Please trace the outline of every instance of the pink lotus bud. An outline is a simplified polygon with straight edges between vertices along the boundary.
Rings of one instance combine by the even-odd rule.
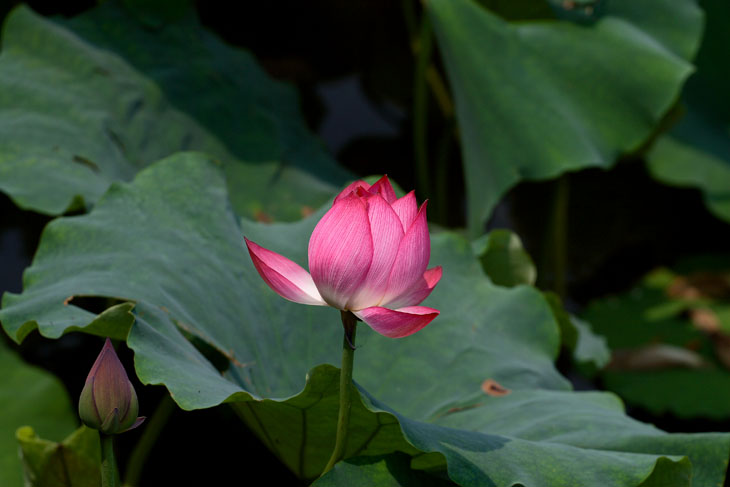
[[[109,338],[107,338],[103,347],[88,375],[80,397],[79,408],[79,414],[83,423],[90,427],[108,435],[120,433],[137,427],[144,421],[144,417],[137,417],[138,411],[138,402],[136,393],[133,386],[129,380],[125,370],[117,356]]]
[[[438,310],[418,305],[430,294],[442,275],[441,266],[427,270],[430,253],[430,238],[427,225],[425,202],[418,208],[413,190],[399,200],[385,175],[372,186],[362,181],[353,182],[335,198],[332,208],[322,217],[311,235],[308,250],[310,273],[292,261],[253,242],[246,239],[250,255],[257,270],[266,283],[282,297],[295,302],[312,305],[327,305],[341,310],[350,311],[376,331],[386,336],[396,338],[412,334],[424,327],[439,314]]]

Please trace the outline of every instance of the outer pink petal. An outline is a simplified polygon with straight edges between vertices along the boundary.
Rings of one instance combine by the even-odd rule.
[[[377,332],[387,337],[396,338],[404,337],[412,334],[420,330],[430,323],[439,314],[438,310],[426,307],[416,306],[406,307],[394,310],[377,306],[361,310],[353,313]]]
[[[347,302],[361,286],[370,268],[373,257],[373,243],[367,209],[364,201],[353,192],[336,202],[315,227],[309,242],[309,266],[313,280],[323,299],[330,305],[339,309],[346,309]]]
[[[355,191],[359,188],[363,188],[365,190],[369,190],[371,186],[366,182],[361,180],[357,180],[352,183],[339,193],[335,199],[333,205],[343,198],[347,196],[351,193]]]
[[[411,224],[414,220],[418,212],[418,208],[414,191],[412,191],[396,201],[392,204],[393,209],[399,217],[403,225],[404,231],[407,231]]]
[[[375,183],[369,188],[369,192],[373,194],[379,194],[390,204],[392,204],[396,201],[397,197],[393,188],[386,174],[384,176]]]
[[[371,195],[368,193],[366,200],[373,245],[373,259],[369,271],[360,288],[347,304],[347,309],[356,310],[372,306],[379,303],[386,291],[391,270],[399,248],[400,243],[405,233],[398,216],[392,208],[380,194]]]
[[[426,215],[426,202],[424,202],[417,215],[401,242],[398,251],[389,279],[387,290],[381,302],[386,303],[405,293],[413,286],[422,279],[430,258],[430,237],[428,231]]]
[[[417,281],[414,285],[399,296],[394,297],[390,302],[383,302],[382,305],[394,308],[400,308],[406,306],[414,306],[419,304],[428,297],[442,276],[442,269],[440,265],[434,268],[426,270],[421,279]]]
[[[297,264],[283,256],[260,246],[244,237],[252,260],[261,277],[275,292],[286,299],[303,304],[314,305],[327,305],[319,293],[309,273]]]

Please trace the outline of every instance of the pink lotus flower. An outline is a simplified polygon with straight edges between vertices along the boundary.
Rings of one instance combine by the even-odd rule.
[[[288,300],[309,305],[326,305],[342,310],[350,311],[380,334],[394,338],[407,336],[421,330],[439,314],[438,310],[418,305],[429,295],[442,276],[441,266],[426,270],[430,255],[430,240],[426,217],[426,201],[419,210],[413,190],[399,200],[385,175],[372,186],[362,181],[353,182],[335,198],[332,208],[319,221],[310,238],[308,252],[310,273],[294,262],[247,239],[246,243],[254,265],[265,282],[278,294]]]

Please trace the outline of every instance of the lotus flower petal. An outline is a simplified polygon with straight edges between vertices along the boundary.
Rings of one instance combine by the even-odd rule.
[[[427,325],[439,314],[438,310],[426,307],[418,306],[406,307],[394,310],[377,306],[367,308],[354,312],[356,316],[366,323],[377,332],[387,337],[396,338],[404,337],[412,334],[420,330]]]
[[[392,208],[398,215],[403,225],[404,231],[407,231],[414,220],[418,212],[418,207],[415,196],[415,192],[413,190],[393,203]]]
[[[407,291],[422,278],[427,267],[430,256],[430,237],[428,231],[426,216],[426,202],[424,202],[410,227],[401,241],[398,251],[390,276],[387,290],[382,300],[383,304],[389,302]]]
[[[368,191],[373,194],[379,194],[385,199],[387,203],[392,204],[396,201],[397,197],[393,188],[386,174],[370,187]]]
[[[315,228],[310,239],[308,252],[311,275],[320,294],[327,304],[342,310],[346,309],[347,302],[360,288],[369,271],[373,257],[373,244],[368,214],[365,202],[353,192],[338,201],[333,206],[323,217]]]
[[[360,288],[347,303],[347,309],[355,310],[375,305],[379,302],[385,293],[388,283],[390,271],[396,258],[400,243],[404,236],[404,232],[399,218],[393,209],[380,194],[366,196],[367,209],[373,244],[373,259],[368,273],[362,283]]]
[[[371,186],[366,182],[361,180],[357,180],[350,184],[337,195],[333,203],[333,205],[340,200],[361,188],[367,191]]]
[[[327,305],[319,293],[310,274],[300,266],[286,257],[264,248],[245,238],[246,244],[255,267],[264,281],[278,294],[284,298],[299,303],[313,305]]]
[[[422,279],[419,280],[407,290],[399,296],[394,297],[391,301],[380,304],[392,308],[399,308],[409,306],[414,306],[419,304],[428,297],[442,276],[442,269],[440,265],[436,267],[425,271]]]

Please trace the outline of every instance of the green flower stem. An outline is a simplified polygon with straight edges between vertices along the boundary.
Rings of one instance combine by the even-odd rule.
[[[124,486],[135,486],[139,484],[141,474],[148,456],[171,415],[176,409],[175,404],[171,397],[166,394],[162,399],[147,423],[141,436],[131,453],[125,472],[124,481]]]
[[[117,463],[114,454],[113,435],[107,435],[100,432],[101,448],[101,469],[102,487],[119,487]]]
[[[349,311],[342,311],[341,315],[344,331],[342,361],[339,386],[339,410],[337,426],[335,446],[331,456],[323,472],[323,475],[333,468],[336,463],[343,458],[346,445],[352,400],[351,396],[353,364],[355,348],[354,347],[357,321],[355,316]]]
[[[430,208],[429,214],[440,224],[448,225],[450,211],[447,202],[452,200],[448,197],[448,150],[451,137],[458,134],[455,128],[453,103],[445,83],[438,70],[432,61],[434,38],[433,29],[424,5],[419,22],[413,0],[402,0],[402,11],[411,41],[411,49],[415,58],[415,65],[413,83],[413,121],[412,134],[415,166],[414,171],[417,191],[423,196],[440,202]],[[429,162],[429,135],[428,110],[431,96],[439,108],[448,131],[437,145],[434,161]],[[435,167],[435,178],[430,177]]]
[[[568,264],[567,257],[568,208],[569,204],[569,183],[567,174],[564,174],[556,180],[553,199],[550,231],[552,235],[549,236],[549,256],[546,260],[552,272],[552,285],[553,289],[561,298],[565,298],[567,290],[566,273],[566,269]]]
[[[430,63],[426,68],[425,77],[432,94],[443,116],[447,120],[453,120],[455,108],[445,81],[434,64]],[[414,55],[419,55],[419,45],[420,41],[419,37],[422,33],[418,25],[416,9],[412,0],[402,0],[402,10],[410,40],[411,49]],[[428,15],[424,10],[423,15]]]
[[[455,125],[453,119],[448,119],[443,133],[439,139],[436,150],[436,156],[434,160],[436,173],[435,182],[436,182],[435,199],[438,203],[433,205],[436,212],[436,217],[435,221],[446,226],[453,225],[457,222],[449,221],[449,218],[452,213],[449,208],[447,202],[459,200],[449,197],[449,151],[452,140]]]

